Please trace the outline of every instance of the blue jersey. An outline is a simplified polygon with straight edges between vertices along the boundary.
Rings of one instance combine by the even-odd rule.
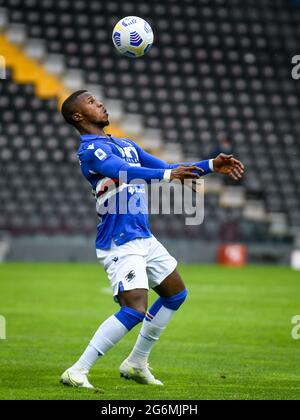
[[[146,238],[152,235],[149,227],[147,205],[147,199],[143,182],[149,183],[154,179],[158,180],[169,179],[171,170],[181,164],[169,164],[157,158],[146,152],[132,140],[125,138],[117,138],[110,135],[103,137],[92,134],[81,136],[81,144],[78,150],[78,156],[82,172],[89,182],[97,202],[97,208],[101,223],[97,226],[96,249],[109,249],[113,239],[118,246],[137,238]],[[126,212],[120,208],[120,201],[117,197],[121,194],[128,202],[133,198],[138,202],[139,212],[130,212],[130,205]],[[204,175],[211,172],[211,163],[208,160],[194,163],[205,171],[199,175]],[[114,198],[114,212],[109,211],[105,212],[101,211],[113,196]],[[126,174],[126,182],[122,182]]]

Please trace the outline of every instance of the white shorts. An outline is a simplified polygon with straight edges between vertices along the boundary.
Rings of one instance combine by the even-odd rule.
[[[110,281],[114,296],[117,296],[119,291],[126,291],[136,289],[147,289],[154,288],[160,284],[166,277],[174,271],[177,265],[177,261],[171,256],[163,245],[153,236],[149,238],[139,238],[128,242],[120,246],[115,245],[114,241],[112,241],[112,247],[108,250],[97,249],[96,251],[98,260],[104,267]]]

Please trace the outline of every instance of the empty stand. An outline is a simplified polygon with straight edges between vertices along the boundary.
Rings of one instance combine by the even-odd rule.
[[[86,2],[82,0],[0,0],[0,7],[7,8],[10,23],[26,25],[29,38],[44,40],[48,53],[64,55],[68,69],[82,69],[86,83],[101,84],[106,98],[123,100],[127,112],[141,114],[146,128],[161,128],[168,150],[179,145],[187,159],[208,157],[219,139],[225,137],[230,140],[235,153],[247,165],[247,173],[243,185],[249,193],[261,196],[268,213],[285,213],[290,226],[300,226],[300,82],[291,79],[291,57],[299,52],[300,38],[300,7],[288,0],[230,0],[175,0],[146,2],[133,0],[101,2],[97,0]],[[10,229],[90,231],[95,227],[94,209],[88,198],[88,187],[81,178],[75,157],[77,139],[74,131],[63,123],[53,101],[42,101],[36,98],[32,86],[16,85],[11,79],[1,83],[1,166],[2,198],[1,227],[8,225]],[[206,202],[208,220],[205,225],[195,229],[184,227],[179,216],[173,216],[167,224],[155,217],[154,230],[179,235],[240,238],[243,230],[235,227],[242,219],[243,210],[232,212],[218,207],[218,200],[213,196],[208,196]],[[145,58],[135,60],[122,57],[112,48],[111,35],[112,26],[122,17],[131,14],[140,15],[152,24],[155,36],[155,46]],[[15,174],[14,185],[5,189],[5,173]],[[20,205],[12,199],[22,193],[20,212],[14,212],[12,207]],[[40,217],[30,219],[34,210]]]

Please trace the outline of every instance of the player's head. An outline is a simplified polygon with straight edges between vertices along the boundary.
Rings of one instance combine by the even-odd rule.
[[[84,127],[92,125],[98,126],[102,128],[109,125],[108,114],[102,102],[97,99],[94,95],[86,90],[79,90],[70,95],[63,103],[61,111],[64,118],[68,123],[74,126],[79,130]]]

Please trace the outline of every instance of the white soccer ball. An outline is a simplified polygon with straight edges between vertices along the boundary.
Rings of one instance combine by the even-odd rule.
[[[144,55],[149,51],[153,44],[154,37],[152,29],[150,25],[143,19],[139,17],[133,16],[127,16],[120,20],[115,26],[112,34],[112,38],[114,45],[118,51],[122,54],[126,56],[135,58],[140,57]]]

